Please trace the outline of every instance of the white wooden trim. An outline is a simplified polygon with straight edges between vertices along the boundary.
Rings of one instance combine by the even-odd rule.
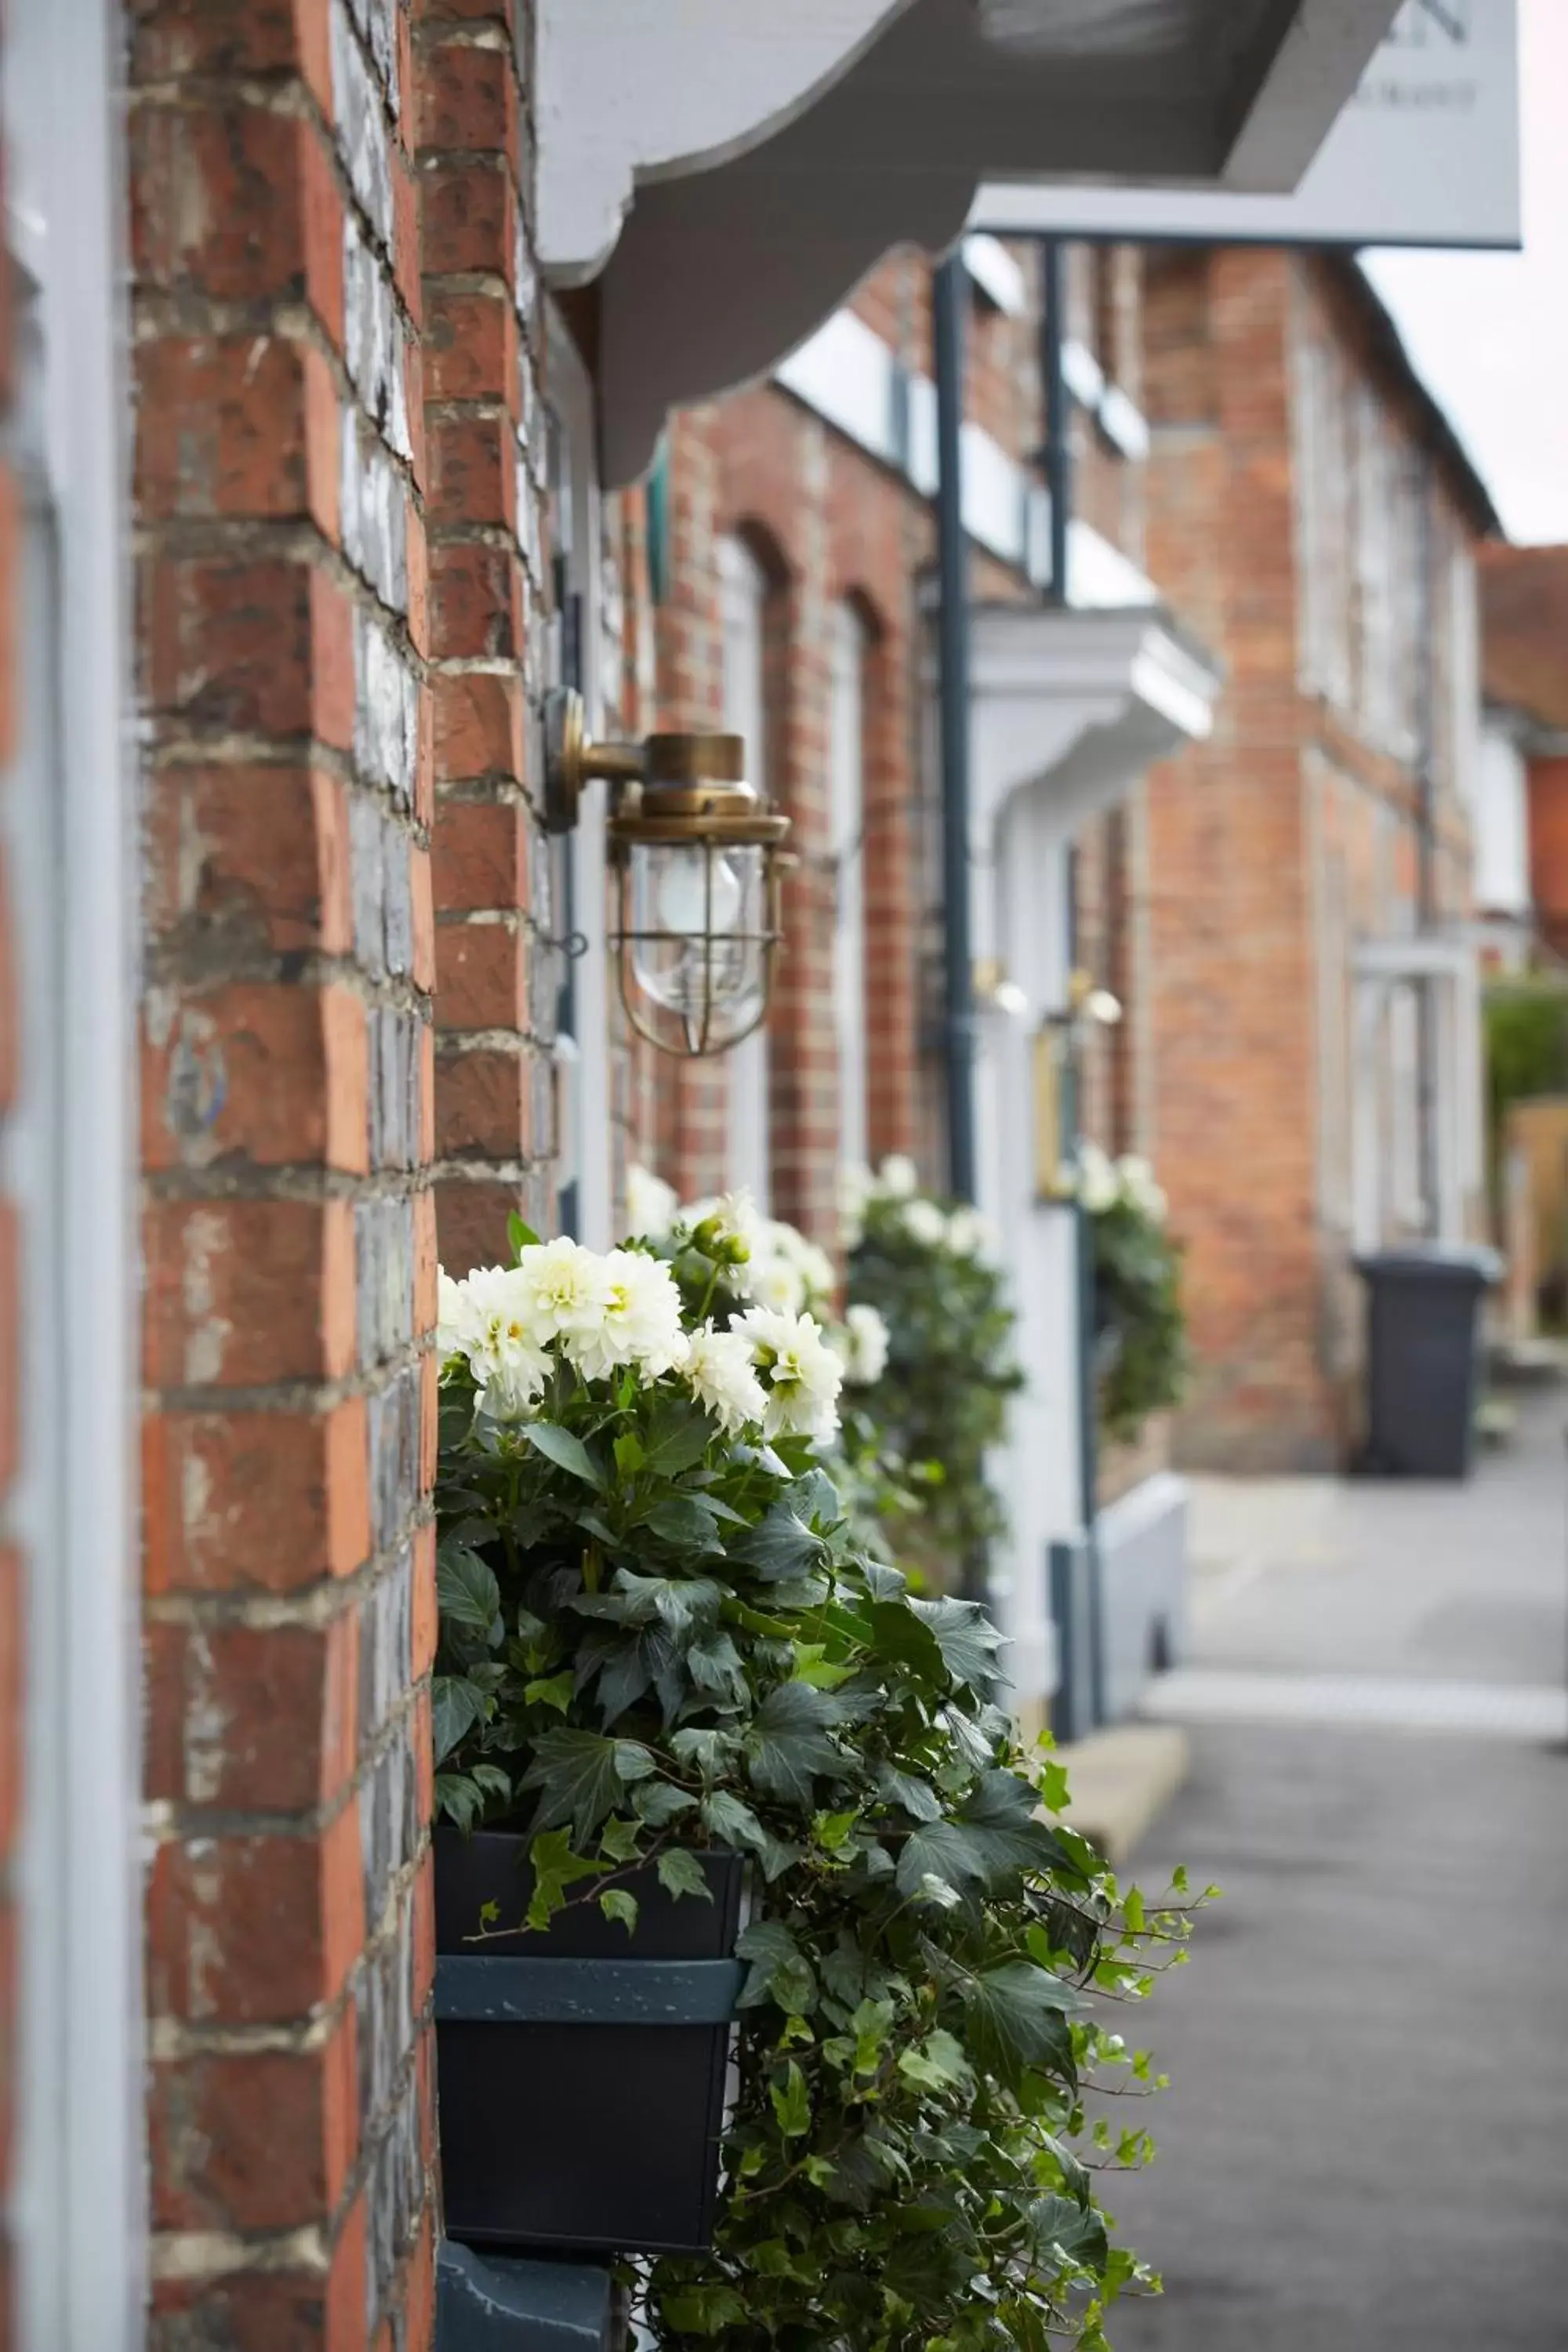
[[[710,169],[745,152],[804,110],[912,0],[789,0],[788,6],[737,9],[736,0],[542,0],[539,10],[535,100],[539,131],[539,252],[546,275],[556,285],[576,285],[595,275],[615,246],[637,184]]]
[[[994,309],[1011,316],[1023,317],[1028,309],[1027,282],[1023,268],[1002,242],[987,233],[978,232],[964,237],[962,249],[966,273]]]
[[[904,376],[901,392],[906,429],[902,442],[897,430],[900,393],[898,360],[889,345],[854,312],[839,310],[777,366],[773,380],[869,455],[901,473],[922,497],[933,497],[937,485],[934,383],[925,375]],[[982,426],[968,419],[961,434],[962,499],[964,527],[985,550],[1025,572],[1037,585],[1048,583],[1050,567],[1050,501],[1045,488]],[[1087,521],[1075,517],[1069,524],[1070,601],[1078,608],[1148,608],[1159,603],[1159,592],[1146,575]]]
[[[24,1092],[7,1139],[7,1175],[23,1215],[23,1460],[15,1509],[27,1588],[26,1744],[21,1872],[20,2096],[13,2212],[20,2340],[52,2352],[132,2352],[142,2340],[145,2235],[140,1880],[139,1623],[135,1419],[138,1387],[134,1044],[136,868],[125,603],[127,487],[122,152],[118,13],[94,0],[18,6],[7,21],[4,104],[11,241],[38,284],[32,446],[18,446],[18,471],[29,484],[18,761],[3,797],[19,938]],[[43,594],[52,566],[58,593],[52,615]]]

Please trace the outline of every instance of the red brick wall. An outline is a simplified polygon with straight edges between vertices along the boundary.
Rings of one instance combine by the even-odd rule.
[[[833,985],[836,887],[829,828],[831,628],[835,605],[852,600],[868,632],[864,696],[866,828],[862,862],[866,897],[868,1139],[875,1156],[915,1147],[918,1114],[917,1019],[920,899],[916,693],[918,576],[933,551],[930,516],[919,499],[785,394],[762,387],[677,418],[670,436],[670,583],[656,615],[658,689],[649,724],[680,728],[718,724],[724,707],[717,544],[728,533],[748,540],[771,582],[763,619],[770,788],[793,819],[792,850],[800,862],[784,887],[785,938],[769,1024],[772,1172],[775,1211],[829,1243],[837,1232],[838,1079]],[[728,1071],[648,1056],[642,1060],[634,1116],[640,1150],[686,1195],[726,1182]],[[899,260],[869,280],[860,300],[883,299],[890,318],[911,293]]]
[[[668,463],[667,578],[663,598],[654,611],[655,673],[653,696],[638,716],[642,730],[702,730],[721,728],[725,715],[718,552],[716,410],[705,407],[683,413],[670,426]],[[721,1060],[685,1062],[663,1055],[639,1042],[634,1060],[641,1077],[645,1154],[687,1200],[723,1189],[728,1185],[728,1069]]]
[[[1198,1371],[1179,1441],[1189,1456],[1258,1466],[1326,1460],[1332,1437],[1318,1364],[1309,878],[1300,778],[1288,371],[1290,261],[1276,253],[1224,252],[1151,260],[1147,387],[1157,434],[1150,471],[1149,566],[1187,625],[1226,666],[1212,740],[1155,772],[1150,783],[1151,950],[1158,1165],[1187,1252],[1186,1292]]]
[[[406,0],[299,0],[283,11],[209,0],[148,0],[135,12],[129,145],[135,307],[138,680],[148,725],[144,1022],[147,1781],[153,1853],[147,1911],[154,2347],[428,2352],[436,2221],[428,1853],[436,1235],[434,989],[441,972],[443,1213],[453,1256],[496,1246],[505,1202],[541,1194],[550,1111],[524,1000],[531,864],[526,668],[541,583],[532,377],[537,357],[528,241],[527,15]],[[442,921],[433,920],[433,825]]]
[[[1149,476],[1149,568],[1185,625],[1225,666],[1212,739],[1153,772],[1148,800],[1148,925],[1154,1151],[1188,1255],[1186,1287],[1198,1372],[1176,1438],[1186,1461],[1257,1470],[1322,1466],[1342,1455],[1353,1433],[1362,1321],[1349,1264],[1354,1218],[1351,1083],[1357,940],[1395,935],[1415,920],[1418,792],[1410,757],[1372,740],[1359,697],[1344,709],[1307,687],[1298,536],[1303,481],[1296,430],[1300,339],[1329,339],[1409,464],[1417,415],[1331,266],[1285,253],[1235,251],[1146,254],[1146,392],[1156,439]],[[1463,810],[1446,777],[1438,810],[1437,908],[1451,915],[1468,911],[1468,847]],[[1441,592],[1431,645],[1439,767],[1448,766],[1453,645]],[[1472,535],[1450,480],[1429,471],[1434,544],[1444,562]],[[1377,657],[1350,565],[1344,591],[1353,678]],[[1354,516],[1354,485],[1342,484],[1338,512]]]
[[[532,133],[519,65],[530,37],[529,0],[502,0],[477,8],[451,0],[423,0],[414,35],[420,87],[419,178],[423,197],[426,411],[429,450],[430,673],[437,803],[433,851],[437,923],[437,1190],[443,1264],[455,1273],[505,1256],[507,1216],[517,1207],[542,1232],[552,1224],[555,1110],[552,1046],[558,961],[552,941],[564,927],[551,901],[549,850],[538,820],[538,713],[550,590],[543,541],[542,335],[536,279],[526,256]]]
[[[1535,755],[1529,760],[1527,772],[1531,887],[1542,936],[1557,953],[1568,953],[1568,756]]]

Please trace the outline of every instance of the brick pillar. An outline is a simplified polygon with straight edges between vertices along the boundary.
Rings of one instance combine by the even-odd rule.
[[[553,1150],[553,1005],[558,979],[546,844],[536,814],[542,614],[549,603],[542,549],[544,476],[539,389],[542,339],[532,247],[528,0],[499,0],[489,9],[419,0],[416,36],[426,341],[426,416],[430,452],[431,667],[437,789],[435,865],[437,919],[437,1191],[442,1261],[455,1273],[505,1256],[507,1216],[515,1208],[545,1231],[553,1208],[548,1162]]]
[[[770,1018],[772,1158],[776,1213],[826,1246],[837,1242],[837,1170],[839,1141],[838,1055],[835,996],[835,936],[837,894],[830,818],[831,672],[828,514],[829,463],[826,430],[816,417],[802,418],[795,438],[796,523],[788,583],[771,601],[778,617],[769,631],[770,720],[778,749],[773,763],[776,794],[791,818],[790,849],[796,861],[783,892],[784,934]]]
[[[149,1884],[147,1937],[153,2347],[424,2352],[430,2341],[434,2201],[427,1843],[434,1437],[430,827],[419,317],[408,18],[396,0],[302,0],[265,11],[222,0],[143,0],[132,21],[130,152],[135,316],[138,660],[148,755],[143,1035],[145,1506]]]
[[[889,602],[868,646],[866,672],[865,753],[865,841],[861,865],[865,894],[868,1134],[873,1162],[890,1153],[913,1153],[917,1144],[920,910],[916,828],[919,803],[913,719],[919,690],[909,616],[903,605]]]

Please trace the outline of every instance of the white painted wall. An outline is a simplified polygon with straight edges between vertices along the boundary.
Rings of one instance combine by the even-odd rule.
[[[1473,899],[1479,913],[1527,917],[1531,910],[1527,766],[1514,736],[1503,725],[1488,724],[1479,740],[1471,818],[1474,846]]]
[[[766,795],[768,737],[764,657],[764,613],[768,582],[752,550],[739,537],[723,538],[719,546],[722,639],[723,724],[726,730],[744,737],[749,778],[760,794]],[[759,1208],[768,1209],[771,1196],[768,1038],[764,1025],[724,1057],[729,1081],[727,1177],[731,1186],[746,1186]]]

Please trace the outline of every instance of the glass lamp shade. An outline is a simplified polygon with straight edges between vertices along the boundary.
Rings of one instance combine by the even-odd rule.
[[[777,928],[771,845],[709,838],[633,840],[626,845],[621,871],[621,914],[618,948],[623,1001],[637,1032],[663,1049],[691,1056],[723,1053],[756,1027],[765,1013]]]

